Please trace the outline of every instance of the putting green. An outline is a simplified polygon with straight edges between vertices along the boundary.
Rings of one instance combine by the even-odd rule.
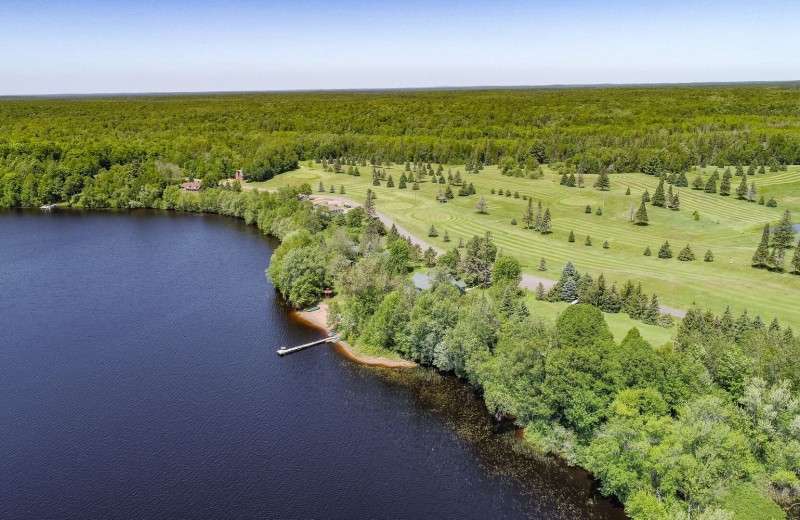
[[[425,210],[417,211],[413,213],[413,217],[424,222],[444,222],[449,221],[453,218],[448,214],[440,211],[429,209],[431,210]]]

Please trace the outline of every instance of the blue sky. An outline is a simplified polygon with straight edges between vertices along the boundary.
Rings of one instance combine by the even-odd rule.
[[[800,20],[800,2],[795,0],[729,1],[572,0],[554,1],[348,1],[195,1],[1,0],[0,5],[0,95],[23,94],[420,87],[447,86],[800,80],[800,40],[794,35]]]

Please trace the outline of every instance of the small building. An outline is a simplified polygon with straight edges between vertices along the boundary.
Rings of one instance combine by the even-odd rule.
[[[198,181],[190,181],[192,182],[187,182],[183,183],[180,185],[181,189],[182,189],[189,192],[198,192],[200,188],[200,182]]]
[[[434,285],[435,281],[431,276],[421,273],[415,273],[411,279],[417,290],[421,291],[429,289]],[[458,288],[461,294],[465,294],[467,287],[465,282],[455,279],[452,275],[448,275],[447,281]]]
[[[345,213],[344,209],[336,203],[330,201],[324,200],[314,200],[312,203],[315,209],[324,208],[331,214],[335,215]]]
[[[243,173],[241,169],[237,169],[235,173],[235,180],[242,181],[244,180],[243,175]]]

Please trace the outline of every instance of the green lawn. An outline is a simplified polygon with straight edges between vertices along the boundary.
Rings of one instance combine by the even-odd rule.
[[[800,166],[791,166],[788,171],[753,176],[761,196],[777,198],[779,206],[774,208],[684,188],[680,188],[681,210],[677,212],[648,205],[650,225],[645,227],[634,226],[627,220],[630,206],[638,207],[644,189],[654,192],[659,179],[642,174],[617,174],[611,176],[612,190],[603,192],[590,188],[596,176],[586,175],[586,188],[569,188],[559,185],[559,177],[545,167],[545,179],[533,180],[502,176],[496,167],[489,167],[477,174],[464,174],[463,167],[452,166],[453,173],[460,168],[464,179],[475,184],[477,195],[457,198],[443,205],[434,199],[442,185],[423,181],[420,190],[373,187],[369,167],[360,167],[361,177],[323,172],[320,165],[306,166],[254,186],[274,188],[308,182],[316,193],[320,179],[327,187],[344,185],[347,197],[362,202],[369,187],[377,192],[377,209],[395,220],[406,229],[443,249],[473,235],[491,231],[500,249],[517,257],[523,264],[523,271],[555,279],[566,261],[571,259],[580,271],[588,270],[595,276],[603,272],[609,282],[623,283],[628,279],[641,281],[646,291],[657,293],[662,304],[685,309],[694,302],[721,313],[728,304],[737,314],[747,307],[752,317],[759,313],[766,322],[777,316],[782,323],[800,330],[800,276],[772,273],[751,268],[750,260],[759,239],[758,231],[767,220],[774,224],[787,207],[800,221]],[[527,195],[549,207],[553,216],[553,232],[546,236],[523,228],[521,220],[526,204],[521,195]],[[670,240],[675,258],[668,260],[657,259],[656,252],[665,240]],[[694,262],[678,262],[677,254],[689,242],[698,259]],[[489,213],[481,216],[473,211],[479,195],[485,195]],[[520,192],[520,199],[490,194],[491,187]],[[404,166],[395,165],[387,169],[397,184]],[[535,269],[541,257],[546,258],[550,270],[542,273]],[[603,215],[585,214],[584,209],[588,203],[595,210],[602,205]],[[716,257],[713,263],[702,262],[706,249],[711,249]],[[426,239],[431,223],[439,230],[439,238]],[[447,245],[441,241],[444,230],[448,231],[453,242]],[[647,245],[655,253],[650,258],[641,254]],[[566,241],[570,230],[575,230],[576,243]],[[587,234],[592,236],[593,247],[583,245]],[[732,192],[738,186],[739,178],[732,177]],[[603,240],[609,240],[610,249],[602,249]],[[696,222],[691,213],[699,211],[700,219]],[[516,217],[519,225],[511,226],[511,217]],[[714,168],[702,172],[706,179]],[[690,184],[696,173],[687,174]],[[631,196],[624,195],[630,186]]]
[[[654,347],[660,346],[674,339],[677,329],[677,325],[680,320],[676,320],[676,326],[666,328],[653,325],[648,325],[632,319],[625,314],[614,314],[604,313],[604,317],[607,322],[616,342],[621,342],[629,330],[636,327],[644,338]],[[555,320],[562,311],[571,305],[565,302],[555,302],[537,301],[534,297],[533,293],[529,293],[525,301],[532,314]]]

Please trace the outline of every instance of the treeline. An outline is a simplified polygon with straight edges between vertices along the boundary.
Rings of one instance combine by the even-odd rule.
[[[22,205],[31,201],[50,203],[70,200],[91,178],[121,165],[148,170],[158,161],[174,167],[174,174],[186,177],[217,179],[229,177],[240,168],[248,179],[263,180],[297,166],[297,160],[313,160],[362,165],[412,162],[466,164],[468,171],[479,171],[483,165],[498,164],[509,174],[538,171],[538,164],[548,163],[578,173],[623,172],[683,172],[698,164],[771,166],[800,163],[800,135],[794,129],[800,121],[796,84],[766,86],[610,88],[596,89],[531,89],[471,91],[269,94],[3,100],[0,115],[0,176],[3,180],[3,205]]]

